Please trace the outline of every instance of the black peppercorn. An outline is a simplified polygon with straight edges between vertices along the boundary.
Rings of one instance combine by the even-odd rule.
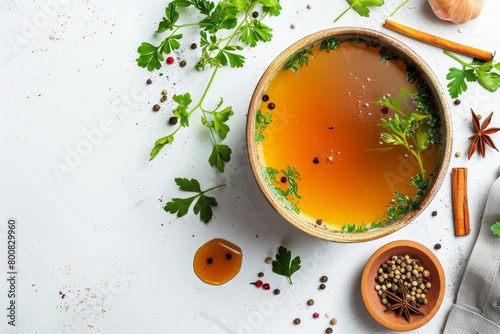
[[[147,79],[146,83],[149,85],[152,84],[152,80],[151,79]]]
[[[432,211],[431,215],[433,216],[437,216],[438,212],[436,211]]]
[[[461,104],[461,100],[460,99],[456,99],[454,102],[455,105],[460,105]]]
[[[225,257],[226,257],[227,260],[231,260],[232,259],[232,255],[230,253],[226,253]]]
[[[320,283],[319,289],[322,290],[326,288],[326,285],[322,283],[321,285]]]
[[[268,104],[268,109],[273,110],[275,107],[275,103],[272,102]]]
[[[281,293],[280,289],[276,289],[272,292],[276,295],[279,295]]]
[[[155,111],[155,112],[160,110],[160,105],[156,104],[153,106],[153,111]]]
[[[169,124],[174,125],[177,123],[178,119],[177,117],[173,116],[169,118]]]
[[[255,12],[252,12],[252,18],[256,18],[260,15],[259,14],[257,11],[253,11]]]
[[[196,43],[192,43],[190,47],[192,49],[196,49],[197,48],[197,44]]]
[[[258,277],[263,277],[264,275],[264,273],[263,272],[259,272],[258,275]]]
[[[207,262],[208,264],[212,264],[213,263],[213,259],[211,258],[207,258]]]
[[[282,176],[280,179],[281,183],[286,183],[287,181],[287,180],[286,176]]]
[[[299,325],[301,322],[300,318],[295,318],[293,322],[295,323],[293,324]]]
[[[441,249],[441,245],[442,244],[439,243],[435,244],[434,249],[437,249],[435,250]]]
[[[265,102],[267,102],[269,100],[269,96],[266,94],[262,96],[262,100]]]
[[[328,277],[327,276],[323,276],[320,278],[320,282],[325,283],[328,281]]]
[[[186,62],[187,61],[183,60],[182,61],[181,60],[179,64],[180,66],[181,67],[185,67],[186,66]]]
[[[387,114],[389,111],[387,107],[383,107],[382,109],[381,107],[381,113],[383,114]]]
[[[316,157],[313,159],[313,163],[315,164],[319,164],[320,160],[318,157]]]

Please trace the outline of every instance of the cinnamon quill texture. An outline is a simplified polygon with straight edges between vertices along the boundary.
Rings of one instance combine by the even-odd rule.
[[[454,227],[456,236],[464,236],[470,234],[470,225],[468,204],[467,187],[467,168],[452,168],[452,196],[454,219]]]
[[[488,61],[492,59],[494,55],[490,52],[448,40],[422,31],[400,24],[390,20],[385,20],[384,26],[392,30],[429,44],[451,51],[482,60]]]

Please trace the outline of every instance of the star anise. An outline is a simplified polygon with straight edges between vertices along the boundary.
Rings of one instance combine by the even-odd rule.
[[[468,154],[468,158],[469,160],[476,150],[478,150],[483,158],[485,157],[486,144],[499,151],[492,140],[489,135],[495,133],[500,130],[500,128],[491,128],[487,129],[487,127],[491,121],[492,116],[493,112],[487,117],[481,125],[477,116],[471,108],[471,111],[473,119],[473,125],[476,132],[473,136],[469,137],[472,141]]]
[[[388,290],[385,291],[387,298],[393,302],[391,306],[385,309],[384,312],[395,310],[397,311],[399,315],[403,314],[408,322],[410,322],[410,313],[414,313],[418,315],[425,315],[424,313],[410,303],[410,302],[407,298],[406,288],[403,285],[402,281],[398,281],[398,290],[401,294],[401,296]]]

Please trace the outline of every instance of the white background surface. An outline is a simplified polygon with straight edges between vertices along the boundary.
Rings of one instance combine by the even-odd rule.
[[[215,104],[221,95],[235,109],[227,142],[234,154],[222,176],[207,165],[211,145],[204,130],[196,124],[176,137],[174,145],[165,148],[153,162],[147,162],[154,140],[166,134],[172,102],[163,103],[161,112],[151,112],[152,104],[157,103],[162,89],[169,90],[170,96],[188,91],[198,98],[210,72],[196,73],[192,67],[199,53],[188,48],[192,41],[187,36],[181,49],[175,53],[176,63],[152,74],[136,65],[137,48],[142,41],[156,41],[152,34],[163,14],[167,1],[53,1],[51,6],[29,0],[0,0],[0,311],[0,333],[322,333],[329,324],[325,312],[339,319],[333,333],[389,333],[369,317],[360,297],[359,282],[364,263],[375,250],[391,240],[410,239],[432,248],[438,242],[444,247],[435,253],[441,261],[448,279],[444,304],[431,322],[413,333],[441,333],[476,237],[487,193],[500,165],[498,153],[489,149],[484,160],[476,154],[469,162],[466,157],[471,129],[469,107],[484,116],[495,110],[492,126],[500,126],[499,97],[471,83],[459,107],[450,103],[454,132],[454,151],[462,152],[461,158],[452,157],[451,166],[469,167],[469,198],[472,232],[468,237],[454,238],[449,175],[432,204],[411,224],[386,238],[361,244],[339,244],[322,241],[294,229],[274,212],[257,188],[248,163],[245,146],[246,110],[255,84],[271,60],[294,41],[316,31],[337,26],[353,25],[372,28],[392,35],[414,49],[430,65],[445,88],[447,68],[459,65],[436,48],[383,29],[382,23],[401,1],[388,1],[382,8],[373,8],[370,18],[361,18],[352,10],[334,25],[333,20],[346,6],[348,2],[325,0],[283,0],[281,16],[265,20],[274,30],[273,41],[245,51],[247,62],[243,69],[219,71],[208,101]],[[459,26],[436,18],[425,1],[412,0],[391,19],[453,40],[492,51],[500,50],[500,40],[496,33],[500,1],[487,0],[480,18]],[[244,256],[241,272],[230,282],[220,287],[205,285],[193,274],[192,258],[199,245],[220,236],[241,246]],[[213,221],[206,225],[191,214],[179,219],[163,211],[166,201],[179,194],[174,183],[174,177],[196,177],[206,187],[224,182],[228,185],[215,194],[219,203]],[[6,237],[7,217],[18,218],[17,328],[7,326]],[[278,245],[284,245],[302,258],[303,268],[294,275],[295,285],[289,286],[284,277],[273,274],[264,259],[275,254]],[[67,160],[72,150],[76,150],[93,130],[104,134],[81,159]],[[264,271],[264,280],[282,291],[279,297],[248,284]],[[69,163],[71,170],[58,177],[53,165]],[[320,275],[329,275],[327,290],[317,291]],[[182,70],[177,64],[184,58],[189,65]],[[291,323],[296,317],[303,319],[299,327]],[[316,299],[313,308],[305,304],[309,298]],[[312,319],[312,312],[320,312],[320,319]],[[148,87],[145,83],[149,77],[154,83]]]

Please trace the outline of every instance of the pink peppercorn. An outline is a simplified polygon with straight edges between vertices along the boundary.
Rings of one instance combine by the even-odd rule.
[[[253,282],[249,283],[252,284],[256,286],[257,287],[261,287],[263,286],[263,282],[260,280],[255,281],[257,282]]]
[[[318,312],[314,312],[313,315],[313,317],[317,319],[318,317],[319,319],[319,313]]]
[[[262,284],[264,285],[262,286],[264,290],[270,290],[270,284],[268,283],[264,283],[266,284]]]
[[[174,58],[170,56],[168,57],[167,57],[166,62],[168,65],[169,63],[169,65],[174,63]]]

